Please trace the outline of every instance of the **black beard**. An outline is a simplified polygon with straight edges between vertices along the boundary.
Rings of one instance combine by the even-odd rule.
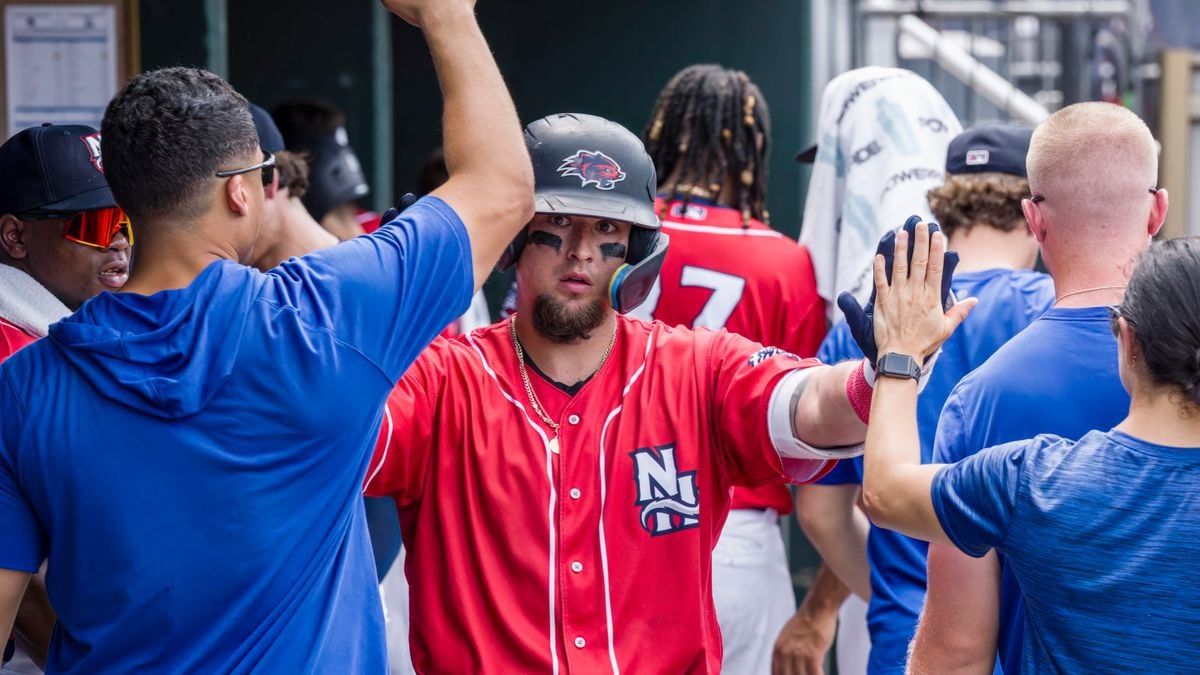
[[[532,316],[533,326],[541,335],[552,342],[565,344],[588,339],[592,331],[599,327],[605,318],[604,305],[600,300],[595,300],[581,309],[569,311],[564,304],[555,300],[550,295],[540,295],[535,299]]]

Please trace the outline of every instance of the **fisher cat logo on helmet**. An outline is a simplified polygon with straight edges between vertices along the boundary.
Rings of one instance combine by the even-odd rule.
[[[593,184],[598,190],[612,190],[617,182],[624,181],[626,174],[616,161],[599,151],[589,151],[580,149],[574,154],[564,159],[557,170],[563,177],[577,177],[581,179],[583,188]]]

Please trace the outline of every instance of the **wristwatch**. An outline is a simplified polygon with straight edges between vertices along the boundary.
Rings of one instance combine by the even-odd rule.
[[[908,355],[890,352],[883,355],[877,363],[876,370],[879,375],[896,378],[910,378],[918,381],[922,373],[920,366],[914,358]]]

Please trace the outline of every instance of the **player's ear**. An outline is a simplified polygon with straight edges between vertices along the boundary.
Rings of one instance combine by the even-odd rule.
[[[1046,234],[1044,221],[1042,212],[1038,204],[1031,199],[1026,198],[1021,201],[1021,205],[1023,214],[1031,232],[1039,244],[1043,242]]]
[[[225,181],[224,196],[227,208],[236,215],[247,215],[250,211],[250,197],[245,180],[245,174],[239,174],[231,177]]]
[[[5,214],[0,219],[0,247],[8,257],[15,259],[23,259],[27,256],[26,237],[26,223],[11,214]]]

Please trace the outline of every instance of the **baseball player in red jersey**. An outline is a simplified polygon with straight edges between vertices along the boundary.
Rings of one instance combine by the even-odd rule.
[[[452,340],[438,339],[404,376],[389,400],[390,416],[368,475],[368,494],[395,498],[409,555],[405,566],[411,585],[411,631],[414,665],[419,672],[719,672],[722,642],[713,607],[710,571],[713,547],[730,506],[730,487],[816,480],[838,459],[858,453],[870,394],[861,365],[828,367],[723,331],[694,330],[635,320],[619,314],[644,301],[662,264],[668,241],[652,208],[656,184],[654,166],[637,137],[618,125],[589,115],[557,115],[534,122],[525,129],[537,181],[537,213],[500,263],[516,266],[518,311],[513,318]]]
[[[806,357],[814,356],[827,330],[824,303],[817,292],[812,262],[807,249],[766,225],[765,193],[770,134],[768,107],[761,92],[745,73],[712,65],[693,65],[674,75],[660,94],[643,137],[660,179],[656,209],[671,240],[671,249],[649,298],[630,315],[674,325],[720,329]],[[792,496],[784,484],[772,484],[754,488],[734,488],[730,514],[713,555],[714,599],[724,641],[724,669],[732,673],[769,673],[776,636],[795,611],[792,583],[778,521],[780,515],[792,513]]]

